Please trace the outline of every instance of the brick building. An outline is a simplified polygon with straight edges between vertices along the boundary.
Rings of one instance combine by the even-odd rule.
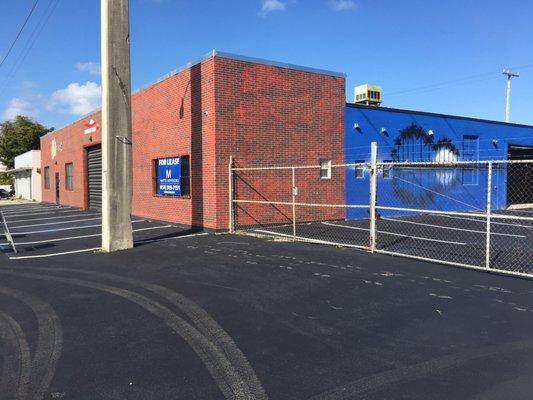
[[[132,98],[133,140],[133,215],[220,230],[228,227],[228,163],[232,155],[237,166],[318,165],[322,159],[337,163],[344,162],[344,133],[345,79],[343,74],[213,52],[200,60],[135,93]],[[100,142],[100,112],[96,112],[63,128],[50,133],[41,138],[43,201],[86,208],[99,206],[101,170],[99,146]],[[301,193],[308,193],[313,202],[340,204],[344,203],[344,174],[332,174],[331,179],[323,180],[318,172],[302,184]],[[280,174],[269,174],[260,182],[247,182],[245,178],[236,177],[235,191],[250,191],[257,194],[258,198],[277,201],[280,187],[291,182]],[[158,189],[158,159],[180,159],[180,193],[169,195]],[[330,211],[328,216],[306,215],[304,219],[325,218],[343,218],[340,211]],[[242,215],[273,212],[252,203],[253,212],[248,212],[243,205]]]

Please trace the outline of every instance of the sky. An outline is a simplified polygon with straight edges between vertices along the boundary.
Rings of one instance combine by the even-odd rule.
[[[521,73],[512,82],[511,122],[533,125],[533,3],[529,0],[401,0],[130,0],[132,88],[136,90],[213,50],[346,73],[346,99],[352,102],[354,85],[369,83],[382,85],[385,106],[498,120],[504,120],[506,79],[501,70],[509,67]],[[39,0],[13,48],[8,51],[36,0],[2,0],[0,19],[0,60],[6,59],[0,64],[0,122],[19,114],[28,115],[49,127],[61,127],[100,106],[100,0]]]

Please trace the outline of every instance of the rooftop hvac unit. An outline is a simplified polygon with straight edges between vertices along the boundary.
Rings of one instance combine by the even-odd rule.
[[[382,87],[375,85],[366,84],[364,85],[356,86],[354,92],[354,103],[357,104],[367,105],[374,106],[380,106],[382,99]]]

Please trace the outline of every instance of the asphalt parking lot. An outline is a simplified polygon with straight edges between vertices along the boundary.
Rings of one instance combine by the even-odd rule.
[[[0,259],[0,398],[5,399],[336,399],[531,399],[533,388],[533,289],[531,281],[362,252],[353,249],[260,239],[246,236],[203,234],[152,221],[134,222],[134,227],[155,229],[135,232],[136,248],[112,254],[95,253],[99,216],[73,209],[31,209],[18,206],[3,208],[19,252],[15,254],[5,247]],[[25,226],[69,220],[64,224]],[[46,240],[50,247],[34,248]]]
[[[84,253],[99,250],[101,238],[101,217],[99,212],[94,210],[83,210],[72,207],[29,203],[24,205],[3,206],[1,210],[16,250],[12,248],[11,244],[3,234],[0,245],[10,259],[17,260],[31,258],[44,258],[72,254],[77,252]],[[154,240],[159,240],[198,233],[189,229],[171,224],[141,218],[133,217],[132,222],[134,233],[134,239],[138,245]]]

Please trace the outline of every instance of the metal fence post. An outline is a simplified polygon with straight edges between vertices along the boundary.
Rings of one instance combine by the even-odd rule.
[[[292,167],[292,208],[293,236],[293,240],[296,241],[296,201],[297,189],[296,184],[295,169],[296,168]]]
[[[233,203],[234,195],[234,191],[233,168],[234,163],[233,156],[230,156],[230,160],[228,166],[228,181],[229,203],[229,216],[228,227],[229,233],[235,233],[234,218],[234,201]]]
[[[492,203],[491,205],[492,183],[492,169],[493,165],[492,161],[488,161],[487,194],[487,207],[486,213],[487,211],[486,222],[486,256],[485,265],[487,269],[490,269],[490,257],[491,251],[490,253],[491,239],[491,211]]]
[[[377,142],[371,142],[371,154],[370,177],[370,202],[369,206],[370,220],[370,251],[375,253],[376,247],[376,210],[377,188]]]

